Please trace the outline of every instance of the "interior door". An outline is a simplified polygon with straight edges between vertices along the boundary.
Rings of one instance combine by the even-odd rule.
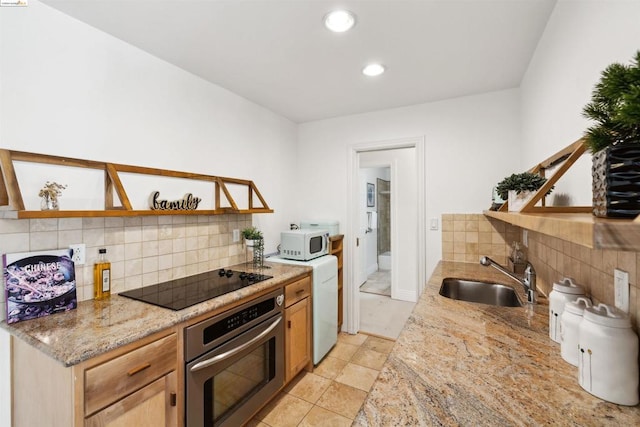
[[[361,202],[357,204],[359,210],[358,214],[358,218],[360,218],[357,228],[355,243],[355,264],[356,268],[354,277],[356,287],[359,288],[367,279],[367,267],[366,252],[367,242],[366,240],[368,236],[367,232],[367,216],[365,207],[366,205],[366,177],[360,170],[359,177],[359,191]]]

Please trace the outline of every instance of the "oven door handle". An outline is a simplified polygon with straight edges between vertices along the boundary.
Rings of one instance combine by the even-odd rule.
[[[239,346],[218,355],[206,360],[200,362],[196,364],[190,368],[190,372],[195,372],[201,370],[210,366],[215,363],[219,362],[233,356],[238,353],[249,347],[255,343],[263,338],[276,328],[281,321],[282,317],[278,317],[270,326],[258,335],[247,342]]]

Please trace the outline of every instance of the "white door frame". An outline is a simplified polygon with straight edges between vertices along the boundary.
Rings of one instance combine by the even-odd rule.
[[[424,136],[353,144],[349,147],[348,154],[349,172],[347,178],[348,191],[347,204],[347,235],[349,244],[346,249],[346,270],[347,276],[345,294],[345,331],[354,334],[358,332],[360,320],[359,287],[354,285],[357,267],[355,263],[356,243],[359,221],[358,213],[359,189],[359,159],[358,154],[362,152],[380,150],[389,150],[403,148],[415,148],[416,152],[417,180],[417,212],[418,222],[417,227],[418,239],[418,247],[416,252],[418,269],[417,276],[418,280],[416,294],[419,298],[424,288],[426,277],[426,235],[425,152],[425,143]]]

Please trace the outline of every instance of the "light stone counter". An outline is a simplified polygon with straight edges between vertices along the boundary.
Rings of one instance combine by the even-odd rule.
[[[580,387],[577,380],[578,369],[565,362],[560,355],[560,345],[548,338],[548,307],[544,301],[534,309],[499,307],[453,300],[440,296],[438,292],[443,277],[450,277],[489,280],[514,286],[520,292],[522,287],[494,269],[474,264],[441,262],[435,270],[354,423],[358,426],[455,425],[470,426],[555,425],[591,426],[610,425],[623,426],[640,425],[640,407],[626,407],[605,402],[589,394]]]
[[[10,333],[37,348],[66,366],[71,366],[181,323],[216,310],[245,298],[280,286],[295,277],[311,271],[312,267],[266,263],[270,268],[263,273],[274,277],[268,280],[178,311],[163,308],[117,295],[112,295],[109,299],[102,301],[84,301],[79,303],[77,309],[40,318],[16,323],[10,325],[3,321],[0,325]],[[245,265],[231,266],[235,270],[252,271]]]

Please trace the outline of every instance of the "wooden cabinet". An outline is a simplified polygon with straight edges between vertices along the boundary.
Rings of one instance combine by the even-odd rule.
[[[174,371],[152,382],[139,390],[125,397],[85,419],[85,427],[95,427],[162,426],[177,426],[176,387],[176,372]]]
[[[337,235],[333,236],[330,236],[330,248],[329,253],[337,257],[337,264],[338,273],[337,271],[338,289],[338,332],[340,332],[343,321],[343,245],[344,235]]]
[[[14,339],[12,344],[14,385],[14,423],[16,427],[46,424],[74,426],[177,426],[179,417],[177,406],[178,386],[177,373],[178,349],[176,332],[165,336],[154,336],[71,367],[65,367],[20,339]]]
[[[306,369],[311,372],[312,366],[312,327],[311,278],[307,276],[290,284],[285,287],[285,383],[291,381],[301,370]]]

